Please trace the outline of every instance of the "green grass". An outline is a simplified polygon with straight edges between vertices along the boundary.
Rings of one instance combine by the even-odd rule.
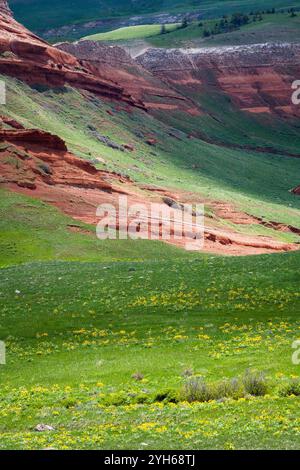
[[[39,200],[14,193],[0,188],[0,267],[16,264],[37,261],[63,260],[74,261],[111,261],[130,260],[141,261],[158,257],[190,258],[196,255],[161,242],[152,242],[125,240],[109,240],[101,241],[97,239],[95,227],[84,224],[66,216],[54,207]],[[68,227],[75,224],[81,232],[74,233]]]
[[[160,34],[161,29],[161,25],[152,25],[134,26],[116,29],[111,31],[91,35],[83,38],[84,39],[110,41],[116,41],[129,47],[136,44],[136,40],[145,40],[148,46],[157,47],[175,48],[184,47],[212,47],[214,46],[254,44],[270,42],[296,42],[300,40],[300,14],[292,18],[288,12],[281,13],[279,12],[275,14],[264,14],[262,21],[251,22],[234,31],[221,34],[213,35],[207,38],[203,37],[204,30],[212,31],[215,25],[220,19],[204,19],[200,21],[191,23],[185,28],[177,28],[176,25],[169,25],[167,34]]]
[[[299,253],[243,258],[212,258],[193,260],[156,259],[142,263],[125,262],[113,263],[46,263],[7,268],[0,271],[1,319],[0,338],[7,341],[7,366],[0,366],[1,387],[0,414],[1,448],[126,448],[142,448],[145,442],[148,449],[197,448],[297,448],[300,427],[299,397],[280,398],[280,388],[299,373],[298,366],[291,364],[292,342],[299,337]],[[270,389],[267,396],[207,403],[158,403],[154,397],[169,390],[180,391],[184,383],[183,372],[189,370],[211,382],[225,378],[241,377],[248,368],[266,372]],[[53,432],[37,433],[33,429],[39,422],[55,427]],[[131,377],[137,371],[144,377],[138,382]]]
[[[152,25],[145,25],[133,26],[121,28],[111,31],[104,33],[100,33],[84,37],[85,40],[104,41],[130,40],[134,39],[147,38],[154,36],[160,35],[161,31],[161,24],[154,24]],[[178,27],[178,24],[168,24],[165,31],[170,32],[174,30]]]
[[[252,10],[260,10],[274,7],[279,8],[300,7],[299,0],[264,0],[263,5],[260,0],[204,0],[199,3],[192,0],[179,1],[167,0],[147,0],[139,4],[135,2],[133,3],[129,0],[107,0],[99,5],[99,0],[87,0],[83,3],[78,0],[73,1],[67,0],[63,3],[59,0],[46,0],[42,2],[35,0],[11,0],[10,4],[18,20],[24,22],[26,26],[35,30],[42,30],[49,29],[75,23],[82,23],[96,19],[128,17],[138,15],[151,15],[162,12],[184,12],[196,10],[201,12],[204,17],[209,18],[219,17],[226,14],[238,11],[249,12]]]

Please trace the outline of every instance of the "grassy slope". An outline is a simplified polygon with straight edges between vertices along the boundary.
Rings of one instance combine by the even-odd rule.
[[[287,13],[277,13],[275,14],[265,14],[262,21],[253,22],[229,33],[220,34],[204,38],[203,35],[204,30],[212,31],[217,20],[213,19],[202,20],[199,27],[199,22],[190,23],[185,29],[174,29],[165,34],[160,34],[160,25],[153,25],[153,33],[149,34],[148,26],[144,26],[124,28],[104,33],[94,34],[83,39],[87,39],[109,41],[116,41],[129,47],[132,41],[139,39],[144,39],[149,46],[170,48],[183,47],[192,47],[199,46],[204,47],[215,46],[253,44],[271,42],[298,42],[300,39],[300,15],[293,18]]]
[[[167,0],[162,1],[158,0],[147,0],[138,4],[129,0],[106,0],[99,4],[98,0],[75,1],[67,0],[63,2],[60,0],[46,0],[42,2],[38,0],[10,0],[10,4],[18,20],[22,21],[25,25],[32,29],[37,30],[49,29],[53,27],[60,27],[68,24],[88,21],[101,18],[120,17],[124,17],[133,16],[139,14],[151,14],[161,12],[166,12],[200,10],[204,17],[217,17],[235,11],[248,11],[262,9],[261,0],[205,0],[197,2],[190,0],[181,1]],[[263,5],[264,9],[275,7],[279,8],[300,7],[299,0],[264,0]]]
[[[278,387],[291,377],[298,374],[298,368],[291,363],[292,343],[299,334],[299,253],[245,258],[214,258],[190,261],[170,260],[139,263],[47,263],[8,268],[0,271],[1,288],[0,293],[2,307],[0,337],[7,340],[8,354],[6,367],[0,367],[1,387],[0,414],[1,448],[141,448],[143,442],[150,448],[297,448],[300,418],[298,398],[278,398]],[[269,379],[270,388],[268,397],[247,400],[189,405],[135,404],[169,388],[179,390],[183,383],[182,372],[188,368],[211,381],[225,377],[241,376],[248,367],[265,371]],[[57,428],[54,433],[37,433],[32,430],[41,421]],[[137,371],[144,375],[142,382],[136,382],[131,377]]]
[[[251,44],[282,41],[283,42],[299,42],[300,38],[300,14],[292,19],[288,13],[276,13],[278,14],[263,15],[263,20],[251,23],[233,32],[212,36],[208,38],[203,38],[203,31],[207,30],[211,31],[216,21],[212,20],[201,21],[202,25],[199,27],[198,23],[192,23],[185,29],[177,30],[164,35],[159,35],[146,40],[154,47],[186,47],[195,45],[204,46],[215,46]]]
[[[105,41],[128,40],[146,38],[153,36],[159,35],[161,30],[161,25],[157,24],[152,25],[145,25],[126,27],[117,29],[113,31],[86,36],[84,39],[98,41]],[[177,26],[177,24],[171,24],[166,26],[166,31],[170,32],[174,30]]]
[[[37,91],[9,78],[8,84],[8,103],[6,112],[28,127],[39,127],[61,136],[76,154],[85,158],[103,157],[106,162],[105,169],[117,171],[127,175],[139,182],[175,187],[196,192],[214,199],[233,201],[251,213],[295,225],[300,225],[299,206],[299,199],[288,191],[298,184],[299,159],[248,151],[228,149],[185,137],[181,141],[169,136],[170,127],[140,111],[129,114],[125,112],[115,112],[114,117],[105,113],[110,106],[94,98],[89,103],[77,92],[71,90]],[[299,146],[299,137],[296,129],[279,120],[272,123],[250,117],[230,109],[223,96],[211,96],[211,102],[204,103],[208,110],[221,109],[224,116],[227,105],[227,121],[221,116],[215,115],[220,122],[208,117],[187,118],[183,120],[181,115],[163,115],[161,120],[189,132],[200,129],[210,136],[217,136],[223,141],[249,144],[270,145],[291,151],[296,151]],[[88,131],[88,124],[98,127],[100,133],[108,136],[119,143],[129,142],[134,144],[136,149],[135,153],[126,153],[112,150],[96,140]],[[152,150],[137,134],[146,134],[153,133],[159,140],[159,145]],[[283,233],[276,236],[286,237]]]
[[[195,255],[160,242],[153,242],[149,243],[144,241],[116,240],[99,241],[96,236],[95,228],[76,221],[76,225],[84,231],[90,231],[90,233],[73,233],[68,228],[68,224],[74,224],[74,220],[64,215],[54,207],[35,199],[16,194],[0,188],[0,267],[21,263],[26,263],[36,261],[66,260],[73,261],[121,261],[130,260],[141,261],[158,257],[190,258]]]
[[[298,448],[300,427],[299,397],[279,398],[278,387],[299,372],[291,362],[292,342],[299,337],[299,253],[231,259],[218,257],[190,256],[162,244],[117,242],[105,244],[87,236],[67,232],[66,227],[70,220],[46,204],[0,190],[0,252],[1,266],[31,260],[31,264],[0,269],[0,339],[7,342],[7,366],[0,366],[0,448],[146,448],[150,449],[227,448]],[[69,90],[35,90],[9,78],[7,113],[30,127],[40,127],[62,136],[75,153],[85,158],[104,157],[107,163],[106,168],[119,170],[140,181],[185,188],[218,199],[231,200],[253,213],[299,225],[299,200],[286,190],[298,184],[299,160],[280,156],[227,149],[184,137],[182,141],[169,137],[169,127],[136,110],[132,115],[117,111],[112,117],[105,112],[112,107],[94,98],[87,103],[79,93]],[[264,145],[271,143],[283,151],[296,151],[299,142],[295,126],[278,121],[272,122],[233,113],[224,97],[212,95],[209,99],[194,97],[218,116],[218,108],[228,115],[225,123],[216,124],[214,119],[202,117],[183,122],[180,116],[169,116],[169,124],[188,130],[201,127],[208,136],[217,135],[225,142]],[[188,368],[210,380],[239,376],[249,367],[265,371],[269,377],[270,391],[266,397],[200,404],[136,404],[167,388],[178,390],[183,386],[182,372]],[[118,142],[133,142],[137,150],[132,154],[113,151],[96,141],[88,132],[89,123]],[[154,132],[160,143],[151,150],[136,133]],[[54,425],[56,431],[48,433],[36,433],[33,428],[39,423]],[[100,261],[105,263],[46,262],[51,259]],[[131,379],[134,372],[141,372],[145,377],[140,383]]]

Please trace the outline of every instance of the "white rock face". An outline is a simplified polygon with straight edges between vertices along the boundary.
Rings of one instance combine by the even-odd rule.
[[[300,45],[291,43],[267,43],[261,44],[234,46],[227,46],[206,48],[174,49],[149,49],[143,54],[139,55],[136,59],[142,66],[149,70],[163,70],[167,68],[183,70],[193,69],[205,66],[210,68],[219,66],[226,67],[242,67],[266,65],[269,66],[287,64],[300,64]]]

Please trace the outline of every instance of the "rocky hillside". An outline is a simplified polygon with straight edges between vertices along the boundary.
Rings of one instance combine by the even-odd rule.
[[[188,98],[177,92],[164,81],[164,77],[159,77],[154,75],[150,69],[148,71],[126,53],[121,47],[105,45],[97,41],[80,41],[73,43],[61,43],[57,45],[58,49],[73,55],[82,63],[93,66],[97,74],[107,78],[112,77],[138,102],[142,102],[148,111],[154,110],[183,111],[192,115],[196,115],[200,114],[200,109]]]
[[[143,107],[143,105],[132,98],[129,93],[110,78],[104,78],[100,73],[96,73],[88,64],[84,64],[70,54],[63,52],[41,40],[13,19],[7,6],[7,2],[3,0],[0,12],[0,73],[12,76],[20,79],[32,84],[46,85],[52,87],[59,87],[68,84],[76,88],[83,89],[111,99],[115,99],[131,105]]]
[[[171,111],[182,110],[194,115],[202,115],[205,111],[200,104],[195,101],[195,96],[207,93],[208,88],[220,91],[230,96],[237,107],[244,111],[255,113],[276,113],[282,115],[299,115],[299,108],[291,103],[292,90],[291,86],[296,77],[300,76],[300,46],[296,44],[265,44],[261,45],[194,49],[148,49],[133,60],[121,47],[104,45],[100,42],[88,41],[80,41],[75,43],[61,43],[58,48],[75,56],[81,61],[87,61],[96,67],[97,73],[108,78],[113,74],[118,83],[138,101],[143,101],[148,110],[167,110]]]
[[[204,93],[208,89],[218,89],[230,96],[240,109],[253,113],[274,113],[299,115],[299,107],[294,106],[291,101],[292,89],[292,84],[296,78],[300,76],[300,44],[264,44],[263,45],[191,49],[184,50],[180,49],[150,49],[136,58],[137,62],[156,76],[162,79],[174,88],[187,96]]]
[[[12,13],[10,8],[9,7],[7,0],[0,0],[0,11],[9,16],[12,16]]]
[[[55,47],[40,39],[13,19],[7,7],[0,13],[0,72],[3,78],[12,77],[7,82],[9,100],[0,121],[0,157],[1,187],[53,204],[72,218],[91,224],[96,224],[96,208],[102,201],[117,203],[119,194],[126,194],[131,202],[176,204],[179,213],[184,202],[205,202],[206,209],[205,236],[205,251],[235,255],[264,253],[297,249],[296,241],[299,229],[292,218],[298,216],[298,195],[291,190],[299,184],[296,174],[298,159],[285,157],[299,157],[299,143],[297,123],[291,120],[298,113],[291,108],[288,92],[292,76],[298,74],[298,48],[289,46],[258,49],[174,50],[148,50],[135,60],[119,47],[110,47],[88,41],[61,44]],[[272,123],[256,120],[257,115],[272,116]],[[181,246],[184,242],[174,237],[170,242]],[[266,221],[262,216],[262,205],[268,214]],[[269,61],[275,55],[274,63]]]

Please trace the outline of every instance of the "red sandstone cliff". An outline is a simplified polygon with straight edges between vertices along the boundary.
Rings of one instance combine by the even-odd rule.
[[[76,88],[83,89],[99,95],[124,102],[128,104],[144,108],[143,104],[131,96],[129,92],[120,85],[115,82],[111,77],[103,76],[98,70],[86,63],[84,64],[75,57],[52,46],[37,37],[20,24],[14,20],[5,0],[2,0],[0,4],[0,73],[15,77],[31,84],[40,84],[47,85],[51,87],[58,87],[68,84]]]
[[[12,13],[9,7],[7,0],[0,0],[0,12],[2,12],[7,15],[10,16],[12,16]]]
[[[143,101],[147,110],[182,111],[196,115],[201,113],[200,108],[194,104],[191,100],[177,91],[167,83],[164,82],[163,77],[156,76],[129,56],[125,50],[117,46],[109,46],[97,41],[84,40],[73,43],[61,43],[56,46],[61,50],[71,54],[86,65],[93,66],[96,73],[100,74],[108,79],[111,76],[138,101]]]
[[[204,93],[215,90],[220,90],[228,94],[239,108],[245,111],[255,113],[270,113],[300,115],[300,107],[292,104],[291,98],[292,92],[292,84],[296,78],[300,76],[300,44],[258,44],[260,45],[193,49],[171,49],[167,50],[159,49],[150,49],[135,60],[157,77],[162,79],[174,88],[187,96]]]

